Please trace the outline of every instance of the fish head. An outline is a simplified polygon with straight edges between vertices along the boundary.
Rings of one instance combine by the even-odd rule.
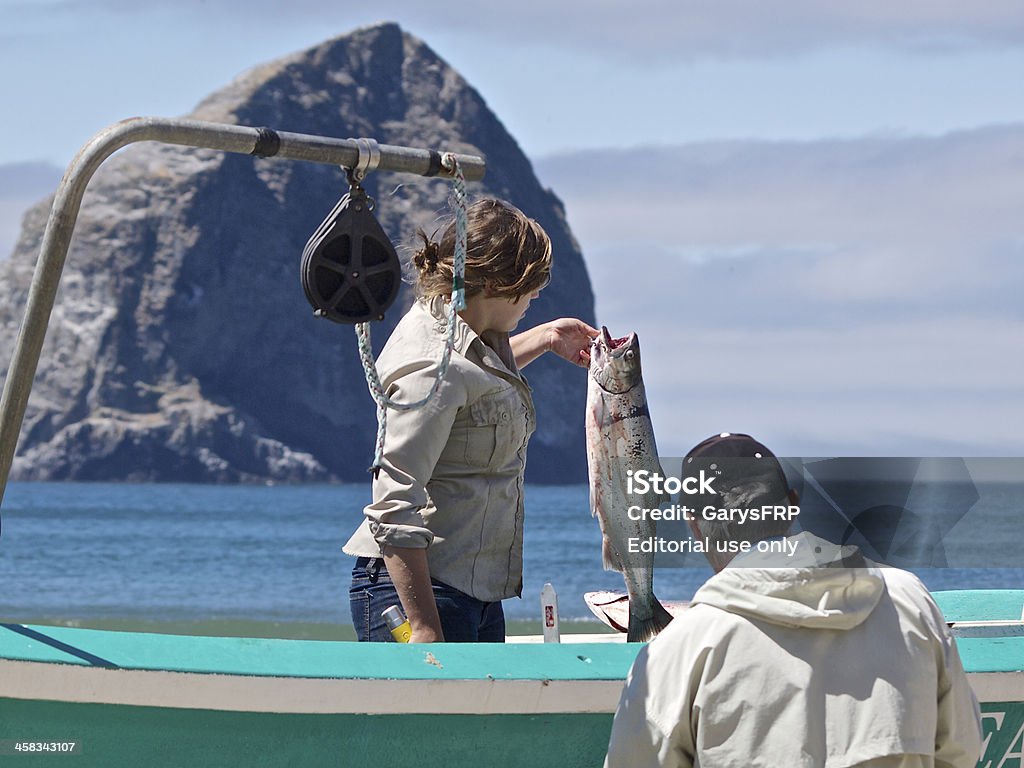
[[[601,332],[591,343],[591,353],[590,374],[603,390],[616,394],[627,392],[639,383],[642,377],[639,342],[636,333],[631,333],[626,337],[612,338],[607,328],[602,326]]]

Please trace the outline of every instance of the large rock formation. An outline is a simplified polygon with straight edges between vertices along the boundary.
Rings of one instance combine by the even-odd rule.
[[[363,480],[372,455],[375,412],[360,369],[352,328],[313,318],[299,279],[300,254],[306,240],[347,187],[340,168],[147,144],[125,149],[102,166],[86,194],[23,429],[12,477],[23,480],[272,481]],[[593,321],[593,299],[582,257],[566,223],[561,202],[535,179],[530,163],[479,94],[429,48],[391,23],[360,30],[250,71],[203,101],[190,117],[337,137],[366,136],[388,144],[456,150],[485,156],[488,168],[484,183],[470,184],[471,197],[493,195],[509,199],[540,221],[552,237],[556,260],[553,283],[532,306],[523,327],[566,314]],[[582,480],[585,373],[549,355],[528,368],[539,411],[539,429],[530,446],[529,477],[537,482]],[[439,217],[448,213],[449,182],[374,172],[364,185],[377,200],[377,216],[395,243],[410,243],[418,225],[432,232]],[[11,260],[0,263],[0,366],[9,361],[49,206],[49,200],[30,211]],[[378,349],[411,299],[408,289],[374,331]]]

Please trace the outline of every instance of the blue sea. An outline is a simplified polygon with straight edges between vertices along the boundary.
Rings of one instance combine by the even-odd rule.
[[[236,486],[129,484],[18,483],[8,486],[0,513],[0,620],[46,619],[86,623],[99,619],[128,619],[161,622],[224,621],[349,624],[347,590],[353,559],[341,553],[341,546],[360,521],[370,485],[276,486]],[[587,486],[528,486],[524,596],[504,603],[508,618],[528,620],[540,617],[539,594],[546,581],[556,586],[562,618],[591,618],[581,596],[589,590],[624,590],[621,575],[602,570],[599,526],[589,513]],[[1024,568],[973,568],[919,570],[929,589],[1024,588]],[[662,599],[687,600],[711,573],[706,567],[659,568],[654,589]],[[1017,547],[1022,529],[1017,495],[991,495],[997,508],[988,510]]]

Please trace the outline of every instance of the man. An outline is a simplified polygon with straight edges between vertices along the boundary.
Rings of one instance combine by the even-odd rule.
[[[975,766],[981,750],[979,714],[952,637],[936,604],[915,575],[865,560],[854,546],[840,547],[805,532],[790,536],[791,514],[744,515],[729,510],[799,509],[779,462],[766,447],[747,435],[723,433],[698,444],[683,461],[683,476],[711,475],[715,494],[683,499],[695,512],[689,526],[704,545],[715,574],[695,593],[692,606],[637,655],[614,718],[606,768],[656,766],[880,767]]]

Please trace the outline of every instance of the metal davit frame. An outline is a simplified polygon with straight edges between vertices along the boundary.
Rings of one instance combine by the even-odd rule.
[[[117,150],[136,142],[149,141],[251,155],[257,157],[278,157],[355,168],[366,165],[367,149],[371,147],[376,169],[427,176],[450,176],[439,151],[378,144],[364,139],[343,139],[278,131],[270,129],[178,119],[141,117],[128,119],[106,127],[85,144],[69,165],[58,188],[46,226],[39,256],[30,288],[27,306],[0,399],[0,506],[2,501],[60,279],[86,187],[98,167]],[[457,154],[456,158],[466,180],[480,180],[484,177],[485,163],[481,157]]]

